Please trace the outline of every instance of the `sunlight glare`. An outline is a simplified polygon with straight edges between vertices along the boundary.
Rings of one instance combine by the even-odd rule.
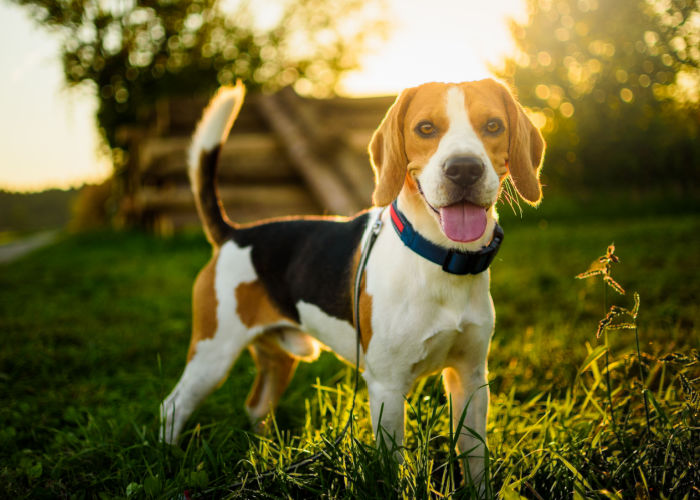
[[[347,75],[340,84],[340,92],[352,96],[396,93],[403,88],[430,81],[458,82],[490,77],[489,64],[498,65],[505,55],[512,54],[515,49],[507,25],[508,18],[523,22],[527,17],[524,0],[505,0],[487,3],[461,0],[435,0],[428,3],[417,0],[391,0],[391,10],[395,16],[388,40],[365,58],[362,68]]]

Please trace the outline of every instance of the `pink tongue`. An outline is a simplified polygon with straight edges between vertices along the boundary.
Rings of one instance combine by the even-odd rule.
[[[486,211],[484,208],[467,202],[456,203],[439,209],[442,228],[446,236],[453,241],[462,242],[468,242],[476,240],[483,235],[487,224]]]

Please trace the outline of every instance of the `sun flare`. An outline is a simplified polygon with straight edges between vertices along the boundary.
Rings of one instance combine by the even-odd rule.
[[[508,0],[486,4],[471,1],[439,0],[429,3],[412,0],[405,1],[393,0],[391,7],[395,17],[387,41],[374,52],[367,55],[358,71],[351,72],[343,79],[339,91],[352,96],[395,93],[403,88],[431,81],[455,82],[481,79],[492,76],[488,65],[498,65],[503,58],[515,50],[508,28],[508,19],[524,20],[526,14],[523,0]]]

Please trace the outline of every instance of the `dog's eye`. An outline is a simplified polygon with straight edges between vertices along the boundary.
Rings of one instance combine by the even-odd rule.
[[[492,134],[496,134],[500,132],[503,128],[503,124],[501,120],[499,119],[492,119],[487,122],[487,123],[485,128],[488,133]]]
[[[432,137],[437,133],[437,129],[434,124],[428,121],[421,121],[415,128],[416,133],[423,137]]]

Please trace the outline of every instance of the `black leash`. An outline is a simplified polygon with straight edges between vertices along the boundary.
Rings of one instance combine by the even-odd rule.
[[[361,287],[362,279],[371,251],[383,225],[382,218],[383,208],[377,215],[363,244],[360,260],[356,269],[354,285],[354,317],[356,337],[356,357],[353,394],[348,418],[341,432],[335,439],[333,444],[338,445],[346,435],[349,428],[352,436],[352,425],[357,393],[359,388],[360,350],[361,346],[360,311],[359,303],[361,294]],[[315,462],[325,454],[322,450],[305,459],[292,463],[284,469],[284,473],[294,473],[300,468]],[[269,470],[269,471],[257,474],[252,478],[229,485],[229,492],[235,492],[252,480],[261,479],[275,475],[278,470]],[[202,496],[215,492],[217,488],[211,488],[197,495]]]

